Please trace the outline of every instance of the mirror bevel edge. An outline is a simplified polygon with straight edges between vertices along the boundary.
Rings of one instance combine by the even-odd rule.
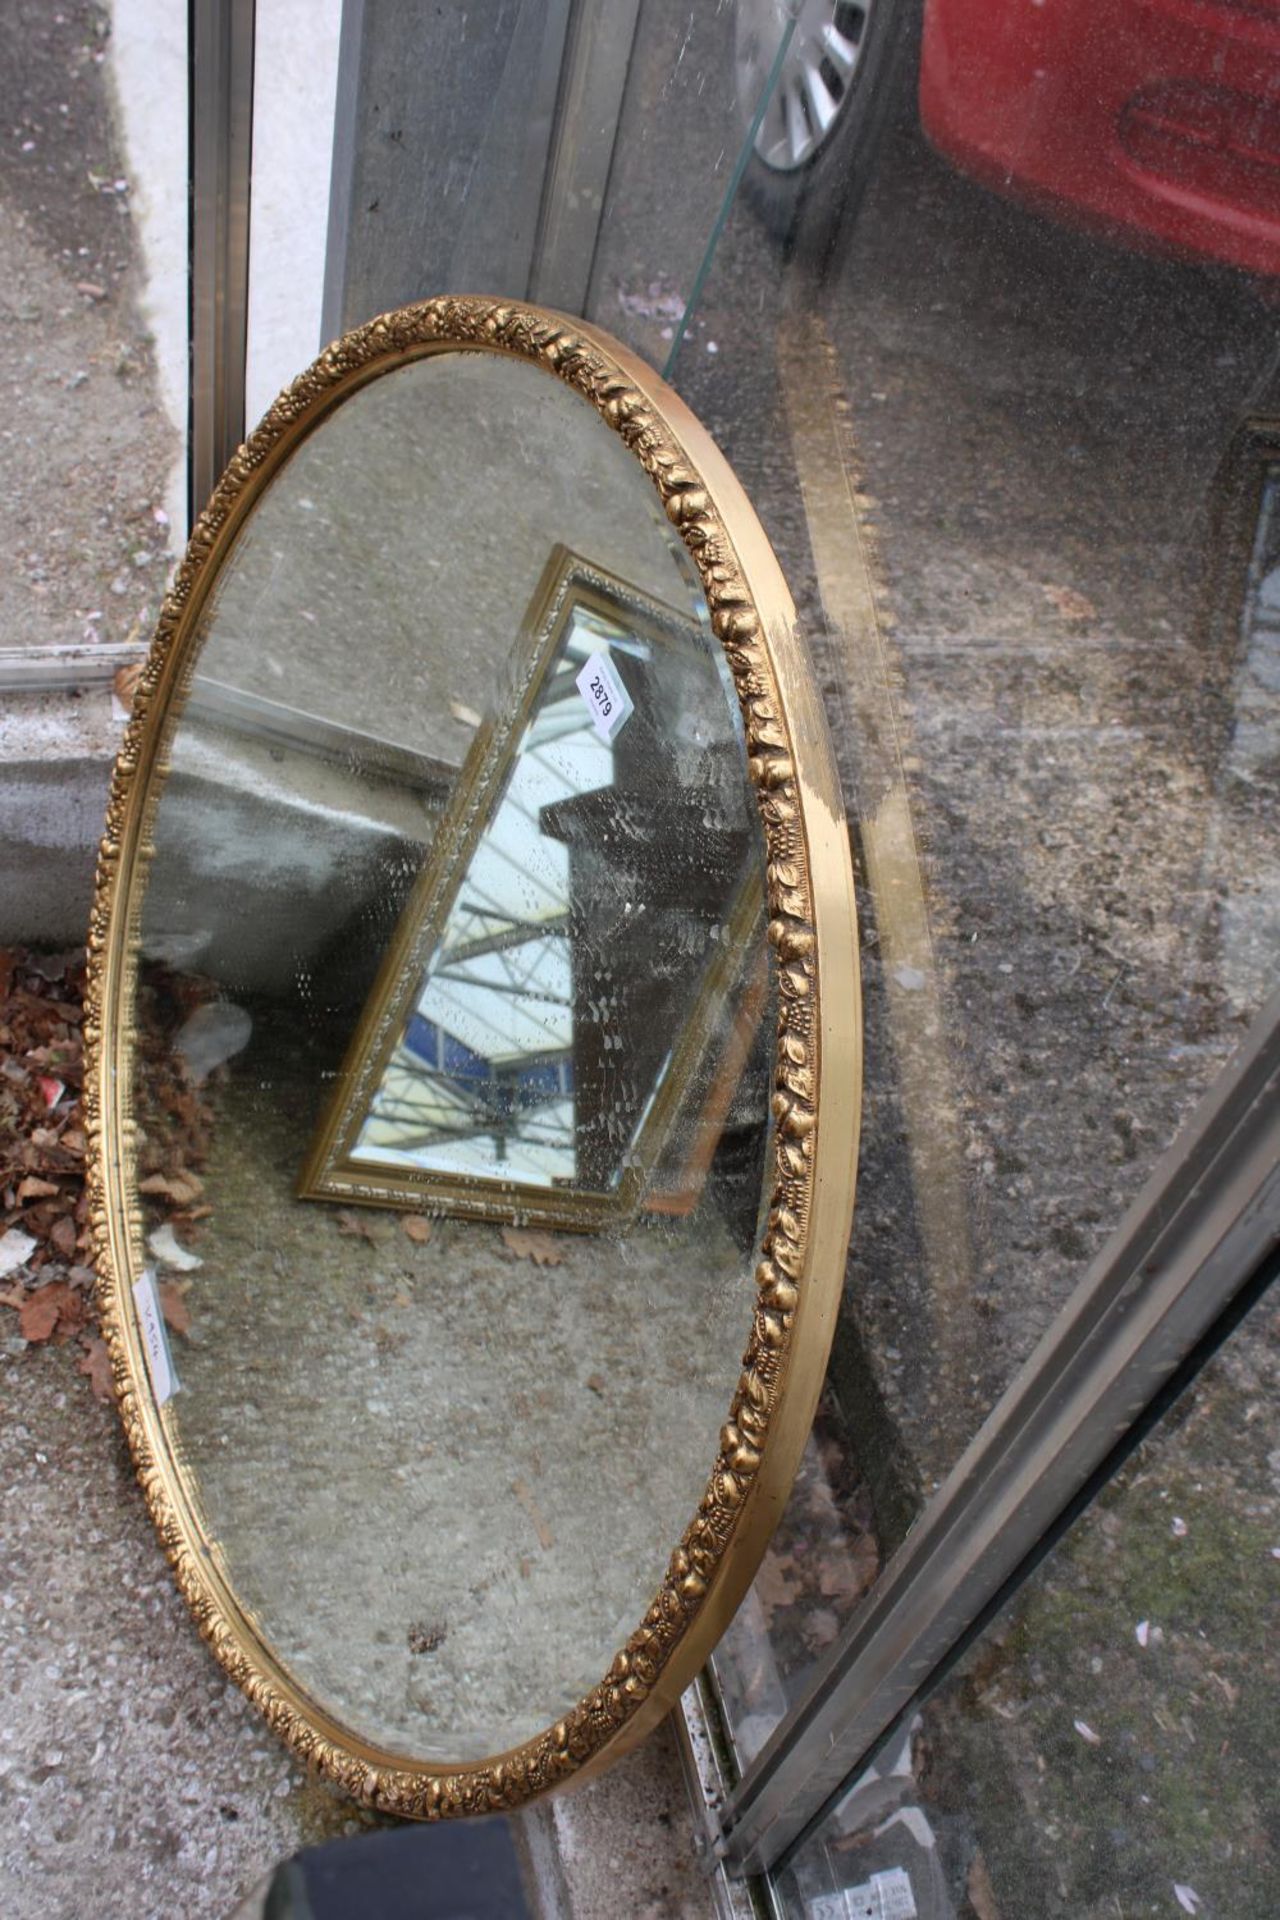
[[[89,1200],[102,1316],[123,1424],[144,1493],[180,1589],[217,1659],[295,1752],[356,1799],[405,1817],[430,1818],[514,1807],[568,1779],[592,1775],[632,1746],[671,1709],[720,1636],[750,1583],[780,1514],[814,1413],[838,1306],[852,1209],[861,1087],[861,1033],[856,926],[847,830],[824,717],[778,562],[740,485],[705,430],[650,368],[586,323],[516,302],[451,296],[382,316],[336,342],[282,394],[229,466],[196,526],[163,608],[114,771],[88,934],[85,1090]],[[151,1391],[133,1298],[142,1218],[132,1171],[131,1006],[150,826],[162,781],[165,744],[198,652],[200,615],[256,499],[305,437],[359,386],[415,358],[454,350],[520,357],[576,389],[641,462],[696,564],[739,699],[766,844],[768,935],[778,966],[778,1020],[772,1077],[774,1124],[770,1218],[756,1270],[757,1299],[742,1370],[705,1494],[642,1621],[599,1684],[564,1718],[520,1746],[481,1763],[411,1765],[353,1733],[296,1683],[249,1620],[204,1528],[167,1416]]]

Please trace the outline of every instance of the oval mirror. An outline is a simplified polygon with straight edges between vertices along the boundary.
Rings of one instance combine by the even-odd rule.
[[[515,304],[451,298],[392,314],[337,342],[285,393],[233,462],[196,529],[161,619],[115,774],[90,940],[94,1207],[105,1318],[127,1438],[178,1581],[218,1658],[295,1748],[363,1800],[418,1817],[512,1805],[624,1750],[674,1704],[741,1599],[781,1508],[812,1417],[839,1294],[852,1199],[859,1078],[856,945],[845,825],[823,721],[778,564],[726,463],[683,406],[646,367],[585,325]]]

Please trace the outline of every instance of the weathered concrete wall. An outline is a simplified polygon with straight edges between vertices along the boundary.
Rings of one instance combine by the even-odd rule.
[[[0,941],[63,946],[83,942],[113,757],[119,732],[105,688],[78,696],[65,692],[8,696],[0,715]]]

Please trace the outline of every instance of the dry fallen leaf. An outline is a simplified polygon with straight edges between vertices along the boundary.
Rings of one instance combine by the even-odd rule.
[[[113,679],[113,688],[115,695],[121,706],[127,709],[131,708],[143,668],[141,661],[123,665],[117,669]]]
[[[203,1183],[197,1175],[184,1169],[173,1175],[152,1174],[139,1183],[139,1190],[144,1193],[162,1195],[184,1207],[189,1205],[203,1194]]]
[[[41,1198],[55,1197],[61,1192],[57,1184],[30,1174],[20,1182],[17,1191],[18,1202],[22,1203]]]
[[[1240,1688],[1225,1677],[1215,1672],[1210,1672],[1208,1678],[1220,1688],[1229,1705],[1233,1707],[1237,1704],[1240,1697]]]
[[[563,1263],[563,1253],[556,1237],[542,1230],[502,1227],[500,1236],[508,1249],[518,1256],[528,1258],[538,1266],[557,1266]]]
[[[835,1614],[828,1608],[817,1608],[810,1611],[804,1621],[803,1636],[807,1645],[816,1650],[831,1644],[839,1633],[839,1622]]]
[[[30,1294],[19,1309],[19,1330],[23,1338],[34,1345],[56,1337],[60,1342],[79,1330],[87,1318],[88,1308],[83,1295],[63,1281],[47,1284]]]
[[[1097,609],[1087,597],[1073,588],[1049,584],[1042,586],[1043,595],[1066,619],[1081,620],[1097,618]]]
[[[336,1218],[339,1233],[346,1236],[362,1238],[372,1243],[377,1239],[371,1221],[354,1210],[343,1209],[338,1211]]]
[[[554,1537],[545,1517],[538,1505],[531,1489],[525,1481],[518,1479],[512,1482],[512,1491],[526,1511],[536,1530],[540,1544],[544,1551],[550,1549],[554,1544]]]
[[[823,1596],[844,1603],[851,1603],[864,1592],[876,1570],[875,1558],[864,1553],[853,1560],[843,1558],[828,1560],[822,1566],[818,1581],[819,1589]]]
[[[440,1622],[416,1622],[409,1627],[407,1638],[407,1643],[410,1651],[415,1654],[422,1654],[434,1652],[443,1644],[448,1635],[447,1624]]]
[[[53,1287],[46,1287],[28,1295],[19,1310],[19,1329],[23,1338],[32,1343],[44,1342],[50,1338],[58,1324],[60,1308]]]
[[[83,1353],[78,1365],[78,1371],[88,1377],[95,1398],[102,1402],[108,1402],[114,1397],[113,1378],[109,1354],[104,1339],[95,1336],[85,1344]]]
[[[164,1319],[173,1331],[184,1336],[189,1333],[191,1322],[190,1311],[185,1298],[185,1287],[179,1283],[165,1282],[158,1289],[159,1299]]]
[[[755,1578],[754,1589],[761,1606],[766,1625],[771,1623],[777,1610],[791,1607],[796,1601],[796,1575],[794,1565],[790,1558],[780,1554],[769,1553]]]
[[[981,1852],[976,1852],[972,1859],[967,1878],[966,1890],[969,1901],[977,1920],[1001,1920],[987,1866]]]
[[[413,1242],[418,1245],[425,1245],[430,1241],[433,1230],[433,1223],[428,1219],[419,1215],[404,1215],[401,1222],[403,1232]]]
[[[65,1259],[70,1260],[74,1256],[77,1240],[77,1230],[74,1221],[70,1215],[64,1215],[54,1222],[49,1231],[49,1238],[56,1251]]]

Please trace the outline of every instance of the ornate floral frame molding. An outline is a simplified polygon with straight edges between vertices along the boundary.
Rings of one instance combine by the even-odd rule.
[[[589,325],[519,303],[449,296],[387,314],[336,341],[283,393],[232,461],[195,527],[161,614],[112,780],[88,939],[86,1102],[91,1210],[102,1316],[123,1424],[148,1504],[181,1591],[213,1653],[292,1749],[355,1799],[403,1817],[430,1818],[508,1809],[619,1757],[667,1713],[703,1663],[744,1595],[783,1507],[813,1417],[839,1301],[852,1205],[861,1083],[861,1038],[855,917],[846,825],[824,721],[781,572],[746,497],[707,433],[647,366]],[[697,568],[740,701],[767,852],[768,935],[778,975],[772,1194],[746,1354],[705,1492],[641,1621],[600,1682],[569,1714],[524,1744],[484,1763],[409,1763],[357,1737],[301,1689],[264,1643],[223,1574],[148,1379],[131,1297],[143,1227],[131,1166],[134,1131],[129,1090],[135,957],[152,816],[163,777],[167,727],[195,661],[202,610],[254,502],[302,438],[359,386],[418,356],[462,350],[514,355],[574,388],[644,466]]]

